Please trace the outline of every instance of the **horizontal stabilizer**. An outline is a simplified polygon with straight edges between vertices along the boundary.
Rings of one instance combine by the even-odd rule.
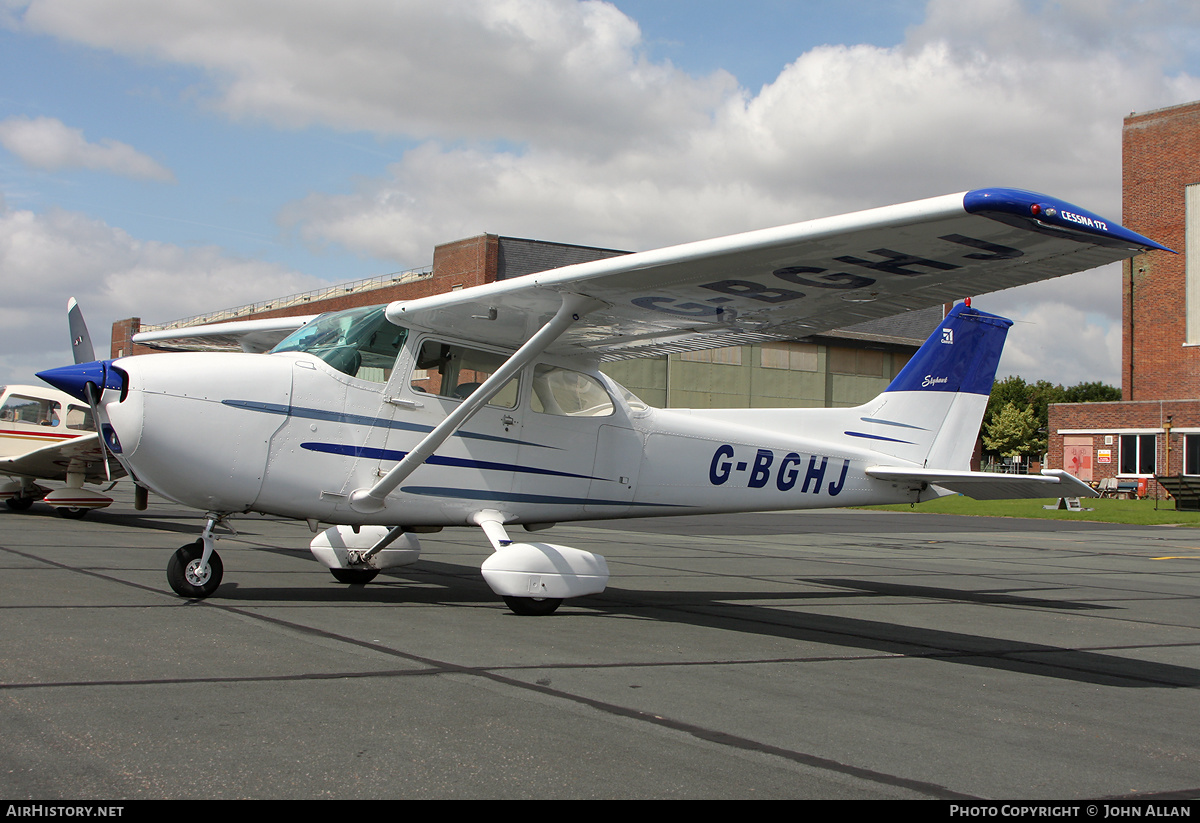
[[[980,500],[1013,499],[1031,499],[1053,497],[1097,497],[1099,493],[1083,482],[1063,470],[1045,469],[1040,475],[1016,475],[984,472],[933,470],[905,467],[887,467],[878,466],[866,468],[866,476],[889,481],[914,484],[927,483]]]

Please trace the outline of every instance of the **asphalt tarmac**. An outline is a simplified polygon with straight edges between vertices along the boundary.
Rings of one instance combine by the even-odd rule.
[[[39,504],[25,514],[0,509],[0,793],[5,800],[200,798],[741,798],[1093,800],[1115,798],[1163,801],[1200,796],[1200,532],[1189,529],[836,511],[562,525],[536,537],[605,554],[613,576],[605,594],[568,602],[550,617],[515,617],[478,574],[489,544],[477,528],[423,536],[422,560],[365,586],[340,585],[308,554],[306,525],[249,515],[235,521],[241,536],[219,540],[225,583],[207,601],[182,600],[167,587],[164,568],[173,550],[199,536],[200,516],[158,499],[142,514],[123,490],[116,505],[77,522],[56,517]]]

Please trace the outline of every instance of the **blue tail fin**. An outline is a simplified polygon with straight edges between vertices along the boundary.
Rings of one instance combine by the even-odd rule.
[[[885,392],[916,391],[930,391],[989,395],[992,387],[1008,329],[1013,324],[1010,320],[959,304],[950,311],[940,325],[886,389]]]
[[[968,469],[1009,326],[1012,321],[959,304],[947,316],[881,395],[858,410],[859,416],[845,434],[871,444],[871,449],[913,466],[957,470]]]

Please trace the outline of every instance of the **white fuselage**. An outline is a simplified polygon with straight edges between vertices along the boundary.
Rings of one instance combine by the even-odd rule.
[[[573,520],[757,510],[780,510],[909,501],[916,495],[911,487],[866,477],[863,469],[878,462],[880,454],[851,442],[837,430],[850,410],[741,410],[736,413],[658,410],[627,402],[623,390],[597,370],[571,361],[540,360],[522,371],[515,387],[479,411],[388,496],[383,511],[364,515],[351,505],[350,494],[373,485],[462,401],[421,387],[419,338],[409,340],[386,380],[354,378],[308,353],[246,354],[159,354],[120,359],[115,364],[130,377],[124,401],[105,395],[105,409],[120,441],[122,455],[138,481],[164,496],[200,509],[221,513],[255,511],[328,523],[421,526],[468,525],[480,510],[498,511],[505,522],[537,524]],[[557,372],[591,387],[591,405],[565,409],[548,396],[544,376]],[[605,395],[595,404],[596,383]]]

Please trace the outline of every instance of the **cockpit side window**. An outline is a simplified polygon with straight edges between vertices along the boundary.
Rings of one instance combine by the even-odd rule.
[[[24,397],[17,395],[9,395],[0,409],[0,421],[52,427],[59,425],[61,405],[57,402],[48,399]]]
[[[502,366],[507,359],[505,355],[468,348],[435,340],[427,340],[422,343],[411,380],[411,386],[414,391],[460,400],[469,396],[489,377]],[[515,408],[518,398],[518,378],[513,378],[489,401],[489,405],[505,408]]]
[[[397,356],[406,338],[407,330],[388,321],[385,315],[386,306],[376,306],[323,315],[290,335],[273,349],[271,353],[292,352],[304,352],[311,353],[339,371],[357,378],[377,383],[387,383]]]

